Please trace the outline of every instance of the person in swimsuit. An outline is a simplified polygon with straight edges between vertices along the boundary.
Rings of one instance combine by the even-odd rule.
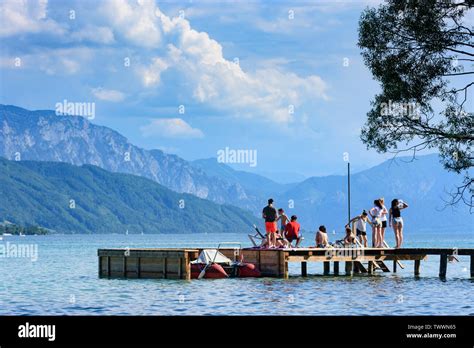
[[[381,216],[380,221],[381,219],[382,226],[381,224],[381,229],[380,233],[381,237],[381,241],[382,247],[384,246],[385,236],[385,231],[387,227],[387,219],[388,211],[384,204],[384,199],[383,197],[379,199],[379,201],[382,207]]]
[[[262,217],[265,221],[265,225],[267,242],[267,248],[273,248],[277,247],[277,239],[276,235],[277,229],[277,220],[278,216],[277,211],[273,206],[273,202],[274,202],[272,198],[269,198],[267,206],[263,208],[262,213]]]
[[[396,244],[395,248],[401,248],[403,241],[403,230],[404,224],[403,220],[401,216],[401,210],[406,209],[409,205],[401,200],[397,199],[393,199],[391,203],[391,207],[389,211],[389,226],[393,228],[395,234]]]
[[[359,239],[360,243],[365,247],[368,247],[367,236],[367,231],[366,224],[367,222],[372,225],[372,222],[368,219],[368,215],[366,211],[364,209],[362,213],[362,214],[358,216],[357,216],[350,220],[349,224],[355,222],[356,224],[356,234]]]
[[[320,226],[318,231],[316,234],[315,243],[316,241],[316,247],[319,248],[324,248],[328,247],[329,243],[326,228],[323,224],[322,226]]]
[[[372,243],[373,247],[380,248],[382,247],[383,241],[380,239],[382,238],[381,234],[382,224],[381,217],[383,208],[379,200],[377,199],[378,200],[374,200],[374,207],[370,209],[369,213],[372,219],[372,226],[373,230],[372,239]]]
[[[280,221],[280,234],[284,235],[286,225],[289,221],[289,219],[282,208],[281,208],[279,209],[278,210],[278,216],[277,221]]]
[[[356,240],[356,238],[352,233],[352,229],[351,229],[349,224],[348,223],[345,227],[345,231],[346,233],[345,237],[343,241],[345,246],[350,246],[354,244]]]

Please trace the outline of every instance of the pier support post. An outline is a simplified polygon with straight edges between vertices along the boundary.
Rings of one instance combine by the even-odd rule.
[[[334,275],[338,275],[339,273],[339,262],[337,261],[336,260],[333,264],[334,271]]]
[[[100,255],[98,258],[98,272],[99,278],[102,277],[102,258]]]
[[[107,256],[107,277],[110,277],[111,275],[111,263],[110,256]]]
[[[471,278],[474,278],[474,255],[471,255],[470,258],[470,274]]]
[[[324,264],[324,275],[329,275],[330,271],[330,263],[329,261],[325,261]]]
[[[446,277],[447,269],[447,254],[441,254],[440,257],[440,263],[439,276],[440,278],[444,278]]]
[[[353,273],[353,262],[349,261],[346,261],[345,264],[345,271],[346,275],[352,275]]]
[[[137,278],[141,278],[141,259],[139,256],[137,259]]]
[[[374,274],[374,263],[373,261],[369,261],[368,264],[368,274],[372,274],[370,275]]]
[[[414,263],[414,274],[415,276],[419,276],[420,274],[420,269],[421,261],[419,260],[415,260]]]
[[[123,260],[123,266],[122,273],[123,277],[127,278],[127,257],[128,256],[124,255]]]
[[[394,260],[393,263],[393,273],[396,273],[397,271],[397,260]]]
[[[301,275],[304,277],[308,276],[307,275],[307,262],[301,262]]]

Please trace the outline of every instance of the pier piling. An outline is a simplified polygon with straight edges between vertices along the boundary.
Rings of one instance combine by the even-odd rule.
[[[370,275],[374,274],[374,263],[373,261],[369,261],[368,263],[368,267],[367,269],[369,274],[372,274]]]
[[[339,263],[340,262],[336,261],[333,263],[334,275],[339,275]]]
[[[420,275],[420,271],[421,261],[419,260],[415,260],[414,263],[414,274],[415,276],[419,276]]]
[[[474,278],[474,255],[471,255],[470,258],[470,274],[471,278]]]
[[[307,262],[301,262],[301,275],[304,277],[308,276],[307,275]]]
[[[324,275],[329,275],[330,273],[330,263],[329,261],[325,261],[324,264]]]
[[[447,269],[447,260],[448,262],[447,254],[444,254],[444,253],[440,255],[440,263],[439,276],[440,278],[444,278],[446,277]]]
[[[345,271],[346,275],[351,275],[353,274],[353,270],[354,266],[352,261],[346,261],[345,264]]]

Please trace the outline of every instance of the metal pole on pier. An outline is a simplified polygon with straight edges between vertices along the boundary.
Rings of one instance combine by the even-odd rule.
[[[351,198],[350,193],[351,195],[350,184],[350,163],[349,161],[347,165],[348,181],[348,223],[350,222],[351,216]]]

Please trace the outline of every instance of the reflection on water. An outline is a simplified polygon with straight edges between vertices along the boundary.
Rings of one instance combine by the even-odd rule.
[[[118,279],[99,279],[97,275],[97,249],[119,247],[216,247],[219,241],[236,241],[248,246],[245,235],[225,234],[210,234],[206,235],[146,235],[44,236],[10,237],[4,238],[13,243],[38,244],[38,260],[34,262],[27,258],[0,258],[0,315],[217,315],[466,315],[474,315],[473,292],[474,281],[469,278],[469,258],[460,256],[460,263],[449,264],[447,281],[438,280],[439,257],[433,256],[422,264],[421,277],[413,277],[413,262],[405,261],[405,270],[398,269],[398,273],[378,273],[374,276],[358,275],[351,277],[322,276],[323,264],[308,263],[308,278],[299,277],[300,265],[294,262],[289,265],[290,279],[223,279],[194,281],[174,280]],[[449,235],[449,240],[442,234],[433,234],[427,238],[425,234],[412,239],[406,246],[435,247],[474,247],[472,235]]]

